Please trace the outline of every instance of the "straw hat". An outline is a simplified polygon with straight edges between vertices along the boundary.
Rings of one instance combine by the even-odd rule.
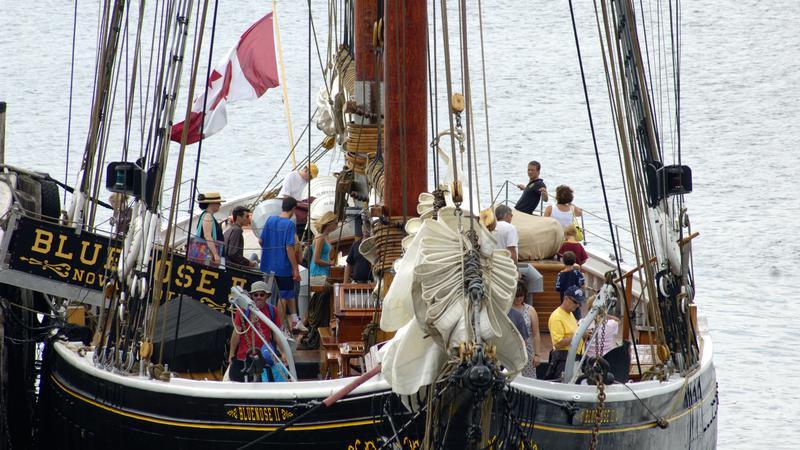
[[[329,211],[325,213],[320,218],[316,220],[315,227],[318,233],[322,233],[324,229],[328,224],[335,223],[339,220],[335,213]]]
[[[208,192],[204,193],[200,193],[198,196],[198,202],[201,204],[224,203],[225,201],[218,192]]]

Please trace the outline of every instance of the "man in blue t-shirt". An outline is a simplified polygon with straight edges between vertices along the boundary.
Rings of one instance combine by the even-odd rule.
[[[295,247],[296,228],[292,219],[298,201],[292,197],[285,197],[282,202],[282,211],[279,215],[269,217],[266,221],[259,239],[262,250],[260,268],[262,272],[274,274],[274,278],[280,293],[278,308],[281,316],[287,313],[287,305],[291,315],[291,327],[300,331],[308,331],[298,316],[295,298],[295,282],[300,280],[297,255]]]
[[[518,184],[517,187],[524,192],[515,205],[516,210],[530,214],[538,208],[541,200],[547,202],[549,199],[545,183],[540,177],[541,164],[535,160],[528,163],[527,173],[529,177],[529,181],[526,185]]]

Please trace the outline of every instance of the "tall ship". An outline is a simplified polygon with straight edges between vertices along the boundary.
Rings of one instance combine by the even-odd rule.
[[[573,10],[569,5],[589,121],[606,208],[596,229],[586,229],[573,210],[569,233],[607,237],[612,255],[590,246],[577,271],[584,282],[561,298],[555,289],[567,267],[556,258],[565,240],[564,227],[551,213],[512,211],[519,242],[513,250],[498,244],[499,203],[489,180],[491,202],[482,201],[478,162],[493,162],[486,144],[475,141],[475,104],[487,105],[486,87],[473,89],[469,75],[485,69],[483,54],[470,45],[483,30],[482,2],[369,1],[330,2],[331,56],[320,64],[324,78],[316,113],[307,120],[325,135],[317,148],[299,157],[293,136],[285,163],[305,175],[303,214],[294,215],[299,237],[307,243],[321,235],[337,254],[354,250],[371,263],[372,282],[354,283],[335,266],[320,285],[305,270],[299,283],[298,306],[306,324],[283,330],[257,307],[250,286],[264,286],[277,298],[274,274],[196,254],[203,228],[197,215],[179,215],[199,203],[222,203],[216,194],[196,195],[196,179],[182,172],[187,155],[224,126],[225,104],[285,87],[277,9],[258,19],[220,63],[203,70],[205,29],[218,26],[213,4],[188,0],[164,3],[152,38],[155,67],[142,133],[133,133],[129,102],[122,159],[108,163],[107,152],[115,92],[139,92],[137,69],[120,85],[119,58],[124,48],[143,53],[145,9],[117,0],[103,3],[91,117],[81,169],[73,187],[40,173],[5,164],[0,187],[2,238],[0,242],[0,365],[0,449],[27,448],[73,449],[167,447],[201,449],[287,448],[364,449],[540,449],[603,448],[707,449],[716,447],[718,395],[711,336],[697,305],[692,255],[693,238],[686,200],[693,187],[690,167],[664,157],[668,138],[680,145],[679,94],[672,98],[677,133],[662,131],[652,92],[653,67],[640,43],[641,24],[632,0],[599,0],[594,10],[619,156],[619,168],[601,165]],[[281,377],[268,382],[230,382],[229,344],[236,331],[234,315],[263,337],[265,324],[275,342],[262,356]],[[221,220],[241,205],[253,212],[253,228],[244,230],[244,252],[262,253],[257,238],[267,219],[282,211],[281,181],[229,200],[215,213]],[[538,317],[528,338],[509,316],[521,288]],[[602,171],[621,171],[627,211],[610,211]],[[332,175],[317,175],[314,163],[327,152],[343,152],[345,166]],[[135,45],[121,31],[128,15],[139,18]],[[335,214],[335,231],[326,233],[314,225]],[[177,104],[186,71],[189,104]],[[71,191],[69,206],[62,209],[61,188]],[[257,379],[270,368],[260,365],[249,373]],[[673,64],[674,85],[679,93],[679,64]],[[576,327],[556,330],[559,316]],[[633,259],[621,256],[622,246],[632,246]],[[446,86],[446,102],[440,104],[439,85]],[[309,11],[309,33],[317,32]],[[476,15],[481,28],[470,28]]]

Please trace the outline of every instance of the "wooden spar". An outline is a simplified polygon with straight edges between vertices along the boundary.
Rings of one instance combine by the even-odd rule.
[[[383,79],[378,62],[377,50],[375,46],[375,34],[378,19],[377,2],[373,0],[356,0],[354,11],[354,53],[356,84],[356,97],[358,104],[371,113],[379,113],[380,83]],[[377,115],[375,119],[371,119],[368,123],[377,123]]]
[[[384,100],[385,128],[384,134],[385,212],[388,217],[407,217],[416,216],[416,205],[419,194],[427,190],[427,55],[426,51],[427,19],[427,0],[410,0],[403,2],[384,0],[384,76],[386,92]]]
[[[373,35],[375,26],[377,19],[377,2],[374,0],[356,0],[354,9],[355,35],[355,68],[357,81],[380,81],[382,77],[376,70],[377,62],[375,55],[376,50],[373,44]]]

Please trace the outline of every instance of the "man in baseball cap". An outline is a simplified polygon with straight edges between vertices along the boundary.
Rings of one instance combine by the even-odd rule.
[[[564,293],[564,300],[559,307],[555,309],[549,318],[548,323],[553,348],[551,352],[550,363],[552,367],[548,368],[546,379],[556,379],[560,378],[566,364],[567,355],[573,337],[577,331],[578,325],[573,312],[580,307],[586,302],[585,294],[582,288],[577,286],[569,286]],[[578,346],[577,353],[580,356],[583,352],[584,343],[581,341]]]

